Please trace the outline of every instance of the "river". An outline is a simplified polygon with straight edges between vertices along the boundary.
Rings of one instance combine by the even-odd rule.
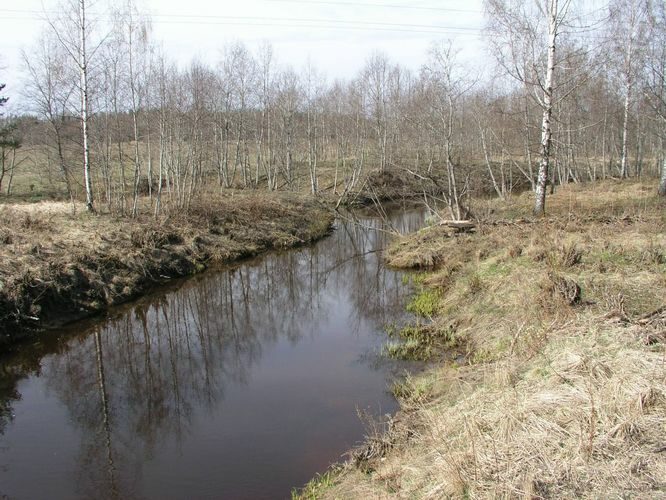
[[[210,271],[158,291],[129,306],[113,311],[108,318],[74,323],[0,363],[0,499],[131,498],[289,498],[292,487],[300,486],[363,440],[366,429],[358,413],[376,416],[394,412],[398,406],[388,390],[393,377],[406,367],[381,357],[381,347],[386,340],[385,326],[404,319],[404,304],[410,289],[403,284],[403,274],[383,267],[379,250],[387,244],[387,233],[339,221],[333,234],[309,248],[274,253],[224,269]],[[403,233],[417,229],[423,223],[423,211],[395,212],[390,222]],[[368,216],[359,218],[364,226],[383,228],[382,220]]]

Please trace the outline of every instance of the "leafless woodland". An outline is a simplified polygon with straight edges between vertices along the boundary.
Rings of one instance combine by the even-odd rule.
[[[222,48],[216,66],[193,60],[186,68],[179,67],[151,36],[151,20],[130,2],[101,19],[87,14],[85,0],[66,0],[58,15],[50,15],[41,34],[23,55],[26,76],[22,98],[30,105],[21,116],[3,116],[2,167],[3,191],[8,194],[27,165],[43,170],[69,200],[85,199],[89,210],[101,209],[123,216],[136,216],[141,210],[158,214],[167,207],[184,210],[205,190],[234,188],[328,192],[342,197],[361,187],[367,172],[399,170],[420,179],[437,179],[441,194],[435,198],[457,219],[466,217],[466,197],[482,192],[503,198],[518,187],[536,192],[534,212],[544,214],[546,191],[564,183],[593,181],[607,177],[660,176],[660,193],[666,196],[666,9],[660,0],[612,0],[601,9],[568,0],[485,0],[485,40],[495,63],[479,71],[459,57],[459,46],[448,40],[433,41],[425,65],[415,72],[392,62],[390,54],[374,52],[354,78],[347,80],[325,77],[313,63],[298,69],[279,59],[269,43],[253,48],[238,42]]]

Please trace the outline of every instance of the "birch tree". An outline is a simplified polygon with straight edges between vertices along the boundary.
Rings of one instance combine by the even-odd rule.
[[[241,43],[234,43],[227,48],[223,65],[224,71],[224,77],[229,86],[229,97],[235,120],[235,133],[234,172],[240,168],[244,187],[248,187],[251,182],[250,173],[248,167],[249,159],[248,136],[248,121],[247,117],[248,111],[253,104],[252,99],[256,93],[255,88],[258,79],[256,62],[245,45]]]
[[[305,69],[304,87],[304,91],[306,114],[306,130],[308,149],[307,158],[308,168],[310,176],[310,186],[312,195],[317,194],[318,190],[318,174],[317,170],[319,157],[321,134],[318,123],[321,112],[321,102],[323,90],[325,84],[321,76],[312,64],[309,61]]]
[[[660,196],[666,197],[666,5],[658,0],[653,0],[648,3],[649,11],[649,38],[646,78],[646,91],[647,99],[654,111],[655,123],[661,147],[661,171],[658,192]]]
[[[367,61],[363,74],[365,86],[368,93],[369,114],[371,117],[376,137],[379,155],[379,169],[382,173],[386,170],[388,159],[389,110],[389,86],[391,67],[388,57],[382,53],[374,53]]]
[[[3,114],[0,110],[0,189],[5,176],[9,172],[12,177],[15,165],[16,167],[16,151],[22,145],[16,134],[16,124],[10,122],[3,118]],[[0,109],[8,102],[8,97],[0,95]],[[4,89],[6,84],[0,84],[0,94]]]
[[[138,214],[138,204],[142,162],[140,150],[140,117],[145,99],[149,49],[148,38],[150,26],[146,18],[142,16],[132,2],[128,0],[122,11],[117,12],[115,16],[118,21],[117,32],[119,40],[118,48],[126,58],[123,67],[123,80],[128,92],[129,100],[128,104],[132,122],[134,171],[133,176],[133,200],[131,214],[135,218]]]
[[[76,60],[80,73],[80,85],[81,105],[80,109],[82,138],[84,177],[84,182],[86,193],[86,206],[89,213],[94,211],[94,203],[92,187],[90,158],[89,131],[89,125],[88,121],[89,111],[88,67],[88,55],[87,46],[88,36],[87,32],[88,28],[86,16],[86,5],[85,0],[79,0],[79,16],[78,20],[79,36],[78,56]]]
[[[48,22],[61,45],[69,55],[78,72],[78,77],[80,101],[79,112],[81,131],[81,142],[84,184],[86,195],[86,207],[89,212],[95,212],[91,172],[90,143],[90,96],[89,81],[90,57],[103,42],[99,41],[96,45],[92,43],[91,27],[87,15],[87,0],[69,0],[59,9],[63,14],[55,20],[49,19]]]
[[[611,21],[609,25],[609,38],[616,56],[610,65],[619,78],[623,95],[623,108],[620,171],[620,176],[624,178],[629,176],[628,154],[629,125],[631,110],[635,97],[635,92],[644,54],[645,38],[647,22],[647,8],[645,0],[615,0],[609,7]]]
[[[447,191],[443,193],[451,215],[456,220],[461,220],[467,216],[467,210],[463,205],[464,189],[460,182],[457,165],[454,159],[455,138],[454,134],[457,127],[457,108],[463,95],[471,88],[472,84],[466,81],[461,75],[461,69],[456,60],[456,53],[451,42],[441,42],[433,45],[430,50],[428,62],[422,72],[430,98],[434,119],[429,125],[434,129],[442,147],[448,183]]]
[[[297,74],[290,67],[288,69],[281,71],[276,80],[276,105],[279,115],[279,122],[282,173],[287,186],[292,190],[294,178],[294,160],[296,137],[297,130],[296,123],[296,114],[302,109],[302,97],[303,91]]]
[[[526,0],[485,0],[485,8],[489,21],[489,30],[493,37],[493,48],[496,56],[501,65],[512,78],[533,89],[533,97],[538,103],[542,111],[541,124],[540,158],[535,187],[535,201],[533,211],[535,215],[545,215],[546,186],[548,181],[551,158],[552,130],[551,123],[553,115],[556,68],[559,62],[556,58],[556,49],[563,25],[571,6],[571,0],[540,0],[533,5]]]
[[[261,110],[259,114],[255,137],[257,159],[256,182],[259,182],[259,169],[263,167],[266,177],[268,191],[274,191],[277,187],[277,171],[275,167],[273,143],[273,70],[273,48],[269,43],[264,43],[259,47],[258,62],[258,71],[260,76],[259,89],[259,105]]]

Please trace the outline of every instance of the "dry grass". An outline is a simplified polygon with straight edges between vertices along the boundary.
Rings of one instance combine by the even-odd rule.
[[[549,217],[540,221],[515,217],[515,213],[529,213],[530,198],[526,194],[505,204],[484,202],[490,217],[483,220],[476,235],[450,235],[435,227],[400,242],[389,256],[392,263],[412,267],[426,261],[431,268],[422,286],[435,289],[440,300],[429,329],[454,324],[467,353],[464,362],[444,361],[398,385],[395,391],[403,407],[397,419],[405,427],[382,455],[356,468],[351,462],[318,497],[334,498],[666,498],[666,220],[664,203],[655,197],[653,185],[610,182],[591,186],[568,186],[549,199]],[[424,261],[418,254],[419,245],[426,245]]]
[[[56,165],[49,161],[49,152],[42,146],[25,145],[17,152],[19,164],[13,183],[12,195],[8,198],[0,194],[0,203],[15,202],[37,202],[41,200],[67,200],[66,186]],[[352,193],[348,193],[345,203],[357,206],[372,205],[376,199],[384,201],[421,197],[424,189],[431,193],[434,188],[433,183],[423,181],[399,167],[392,168],[383,173],[376,170],[380,158],[369,157],[365,160],[372,168],[364,168]],[[349,166],[345,169],[332,158],[319,160],[317,169],[320,196],[335,203],[344,190],[344,179],[350,176]],[[311,189],[309,168],[306,161],[295,161],[292,167],[293,182],[289,190],[301,194],[309,194]],[[204,191],[211,193],[219,192],[217,172],[206,171],[199,192]],[[117,189],[120,185],[120,164],[114,154],[111,163],[112,179],[116,186],[115,195],[119,194]],[[105,181],[101,171],[97,170],[93,172],[93,186],[105,186]],[[83,200],[85,195],[79,182],[73,182],[74,199]],[[221,190],[227,193],[244,190],[240,174],[231,188]],[[134,142],[126,142],[121,145],[125,155],[130,158],[134,153]],[[266,181],[262,177],[257,186],[250,188],[254,191],[266,192]],[[140,142],[139,146],[144,158],[147,153],[146,144]],[[278,186],[279,190],[287,190],[287,186],[281,178]],[[147,179],[142,179],[142,186],[147,190],[148,183]],[[249,157],[256,157],[256,153],[250,148]],[[131,186],[126,194],[131,199]],[[102,198],[101,193],[97,193],[98,200]],[[485,166],[479,172],[485,172]]]
[[[88,315],[136,297],[156,284],[200,271],[213,262],[223,262],[254,255],[267,249],[294,247],[327,234],[332,222],[331,212],[308,197],[248,194],[202,200],[186,214],[174,214],[156,219],[147,215],[131,220],[105,215],[89,215],[80,207],[74,212],[68,203],[46,202],[0,206],[0,345],[11,343],[27,333]]]
[[[535,358],[527,361],[506,360],[470,369],[440,369],[441,392],[429,403],[420,405],[410,418],[415,435],[378,462],[372,476],[351,469],[343,482],[329,492],[331,497],[352,498],[375,498],[392,495],[399,498],[496,497],[605,498],[631,496],[655,497],[665,493],[666,463],[664,444],[666,417],[664,366],[663,353],[645,350],[643,345],[615,324],[602,332],[578,331],[548,343]],[[481,378],[468,384],[467,371],[477,371]]]

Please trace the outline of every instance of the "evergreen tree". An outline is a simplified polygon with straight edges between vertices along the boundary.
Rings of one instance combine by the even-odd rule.
[[[16,124],[7,121],[3,119],[3,114],[0,110],[0,188],[6,173],[10,170],[10,185],[13,172],[14,162],[7,162],[10,153],[14,152],[21,146],[19,139],[15,136],[16,128]],[[0,108],[2,108],[7,102],[9,98],[5,96],[0,96]],[[0,93],[4,90],[6,84],[0,84]]]
[[[16,129],[16,125],[12,123],[2,119],[3,114],[0,110],[0,148],[18,148],[20,144],[13,134]],[[5,96],[0,96],[0,108],[1,108],[8,102],[9,98]],[[0,84],[0,92],[2,92],[6,86],[6,84]]]

